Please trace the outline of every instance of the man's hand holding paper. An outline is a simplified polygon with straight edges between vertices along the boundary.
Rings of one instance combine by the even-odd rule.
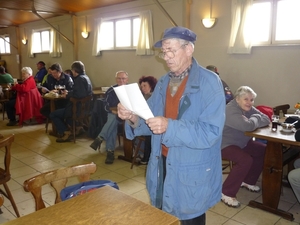
[[[131,121],[130,115],[133,116],[132,112],[133,113],[137,115],[146,120],[150,118],[154,117],[148,105],[141,92],[137,83],[133,83],[133,84],[124,85],[120,86],[114,88],[114,90],[120,101],[120,102],[125,109],[121,108],[121,110],[118,106],[118,116],[122,119],[130,119]]]

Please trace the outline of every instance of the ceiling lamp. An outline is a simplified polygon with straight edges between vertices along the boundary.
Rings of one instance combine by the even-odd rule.
[[[82,31],[81,36],[82,34],[82,37],[86,39],[87,37],[88,39],[89,33],[87,30],[87,18],[85,15],[85,31]]]
[[[215,24],[217,20],[217,18],[213,18],[211,17],[212,13],[212,0],[210,2],[210,11],[209,18],[206,18],[202,19],[202,23],[205,28],[212,28]]]

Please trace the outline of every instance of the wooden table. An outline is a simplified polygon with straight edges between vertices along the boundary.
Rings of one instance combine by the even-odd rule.
[[[60,101],[58,100],[66,99],[64,98],[51,96],[47,95],[45,95],[41,96],[45,99],[50,101],[50,111],[52,112],[56,110],[55,103],[55,101]],[[51,122],[52,126],[52,130],[53,131],[49,132],[49,134],[57,137],[58,136],[57,133],[56,127],[52,121]]]
[[[30,214],[2,224],[7,225],[17,225],[32,224],[47,225],[70,224],[68,225],[77,224],[93,224],[110,225],[114,224],[131,225],[180,225],[179,220],[175,217],[149,205],[109,186],[106,186],[93,191],[57,204]]]
[[[105,93],[106,92],[99,89],[95,89],[94,91],[93,89],[93,96],[95,99],[100,97],[104,97]]]
[[[293,148],[284,152],[283,151],[282,144],[290,146],[300,147],[300,142],[295,141],[294,133],[285,133],[281,131],[281,126],[278,126],[278,128],[275,132],[271,130],[271,126],[258,129],[252,132],[245,132],[245,135],[266,140],[267,140],[267,144],[266,151],[264,159],[264,167],[262,173],[262,203],[254,201],[249,201],[249,206],[261,209],[278,215],[284,218],[292,221],[294,219],[293,214],[282,210],[278,209],[278,205],[280,197],[281,191],[283,170],[283,166],[288,163],[299,155],[299,149]]]

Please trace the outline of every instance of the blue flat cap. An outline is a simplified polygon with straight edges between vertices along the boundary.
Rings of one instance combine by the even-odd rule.
[[[173,38],[177,38],[189,41],[193,43],[196,41],[197,37],[197,35],[192,31],[184,27],[182,27],[176,26],[178,27],[174,27],[166,29],[164,32],[163,38],[159,41],[154,44],[154,47],[159,48],[162,46],[162,41],[168,39]]]

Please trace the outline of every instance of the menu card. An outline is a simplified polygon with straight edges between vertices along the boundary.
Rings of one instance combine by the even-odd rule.
[[[114,87],[114,90],[122,105],[127,109],[133,112],[133,113],[146,120],[150,118],[155,117],[154,116],[149,107],[144,97],[141,92],[139,87],[137,83],[133,83],[131,84]]]

